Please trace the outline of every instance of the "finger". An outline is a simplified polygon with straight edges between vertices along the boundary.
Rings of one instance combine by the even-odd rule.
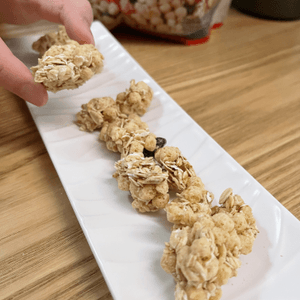
[[[93,20],[93,14],[91,6],[88,0],[32,0],[28,1],[20,0],[0,0],[0,20],[3,22],[15,24],[28,24],[43,19],[53,22],[65,25],[67,33],[71,39],[78,41],[81,45],[82,43],[94,44],[93,36],[90,30],[90,27]]]
[[[0,86],[2,86],[13,93],[17,95],[26,101],[38,106],[42,106],[46,103],[48,99],[48,95],[45,87],[41,84],[34,82],[33,77],[31,73],[25,65],[13,55],[1,38],[0,41]]]
[[[41,1],[32,0],[34,1],[14,0],[0,0],[0,21],[5,23],[14,24],[29,24],[37,21],[41,19],[38,13],[38,8]]]
[[[80,44],[88,43],[89,44],[95,44],[93,36],[90,30],[90,27],[93,20],[93,14],[92,9],[90,3],[86,0],[54,0],[50,1],[45,1],[40,7],[40,13],[42,18],[52,22],[63,24],[66,28],[67,33],[71,39],[77,40]]]

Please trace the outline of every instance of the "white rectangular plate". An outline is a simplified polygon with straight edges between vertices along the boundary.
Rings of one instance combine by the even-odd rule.
[[[241,257],[243,264],[237,277],[231,279],[227,285],[223,287],[223,300],[299,300],[300,240],[300,222],[289,212],[210,137],[203,129],[196,124],[138,64],[100,23],[94,21],[92,28],[97,47],[105,57],[105,66],[103,72],[75,91],[63,91],[56,94],[49,93],[50,99],[46,106],[39,108],[29,104],[28,106],[86,237],[115,300],[174,300],[174,282],[171,276],[165,273],[159,265],[165,242],[169,240],[171,226],[167,221],[163,211],[152,214],[140,214],[133,210],[128,193],[118,190],[117,183],[112,177],[115,162],[119,159],[119,155],[108,151],[103,143],[98,142],[98,133],[81,132],[74,123],[75,115],[80,109],[81,104],[86,103],[94,97],[110,96],[115,98],[117,94],[128,89],[130,80],[145,81],[154,91],[154,98],[149,110],[142,119],[147,122],[152,132],[167,139],[169,145],[178,147],[195,168],[197,175],[201,177],[207,188],[218,199],[222,191],[231,186],[252,208],[260,231],[251,254]],[[29,67],[37,64],[37,55],[31,49],[31,45],[38,37],[33,36],[6,42],[12,51]]]

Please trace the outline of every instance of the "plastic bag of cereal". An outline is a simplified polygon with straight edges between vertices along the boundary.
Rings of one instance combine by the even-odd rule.
[[[232,0],[101,0],[90,0],[94,11],[94,17],[104,23],[109,30],[121,23],[121,18],[130,27],[168,39],[171,39],[189,45],[196,44],[200,44],[208,41],[211,30],[222,26],[225,19]],[[114,2],[115,6],[111,3]]]
[[[98,20],[100,21],[110,30],[114,28],[119,25],[122,21],[122,14],[120,9],[119,0],[89,0],[93,10],[94,20]]]

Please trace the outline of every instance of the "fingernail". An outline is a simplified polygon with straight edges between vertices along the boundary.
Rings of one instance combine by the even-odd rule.
[[[91,36],[92,40],[92,44],[95,45],[95,42],[94,37],[90,28],[89,29]]]
[[[87,34],[84,36],[87,37],[89,35],[89,39],[85,39],[84,41],[80,42],[80,44],[91,44],[95,45],[95,41],[91,30],[89,27],[89,34]]]

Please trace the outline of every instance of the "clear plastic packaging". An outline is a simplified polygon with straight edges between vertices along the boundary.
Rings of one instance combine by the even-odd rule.
[[[90,0],[94,13],[94,18],[100,21],[110,30],[118,26],[121,22],[125,22],[129,26],[138,30],[153,34],[165,38],[174,40],[188,45],[195,44],[199,44],[208,41],[211,30],[222,26],[227,14],[232,0]]]

